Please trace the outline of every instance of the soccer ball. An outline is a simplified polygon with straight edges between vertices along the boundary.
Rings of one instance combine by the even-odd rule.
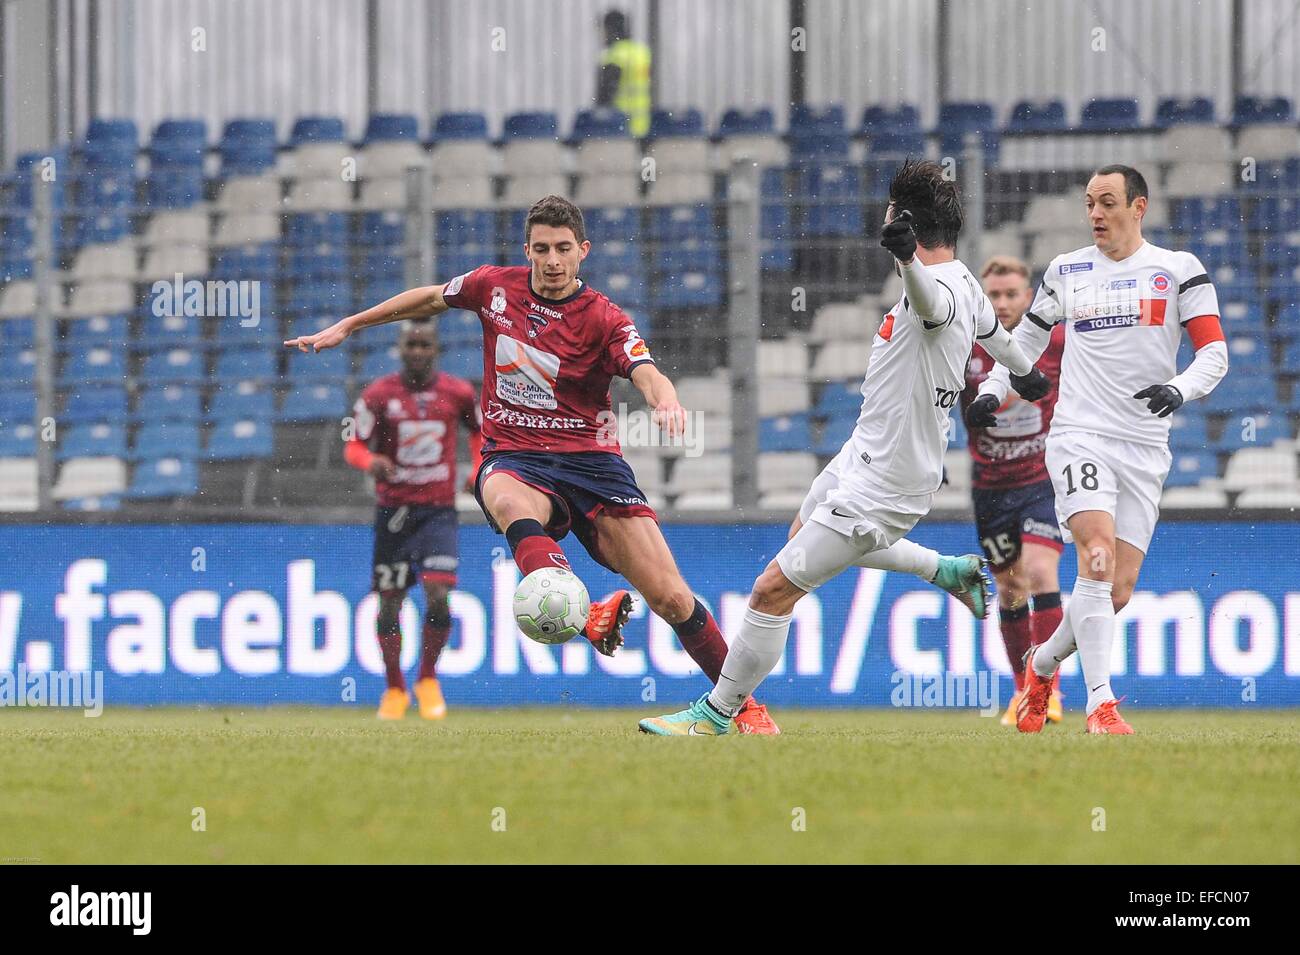
[[[531,572],[521,581],[514,595],[514,612],[519,629],[529,638],[539,643],[551,645],[564,643],[580,633],[585,625],[589,608],[589,595],[585,586],[572,572],[556,567],[546,567]]]

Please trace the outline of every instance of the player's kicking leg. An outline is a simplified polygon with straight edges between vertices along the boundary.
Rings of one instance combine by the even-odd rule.
[[[488,462],[480,472],[478,486],[480,502],[496,526],[504,532],[519,570],[523,576],[543,567],[571,568],[558,539],[567,534],[570,524],[566,503],[556,495],[524,481],[503,469],[495,469],[495,462]],[[583,634],[598,652],[610,656],[623,642],[622,630],[630,614],[632,603],[628,590],[619,589],[601,601],[591,603]],[[557,510],[565,512],[557,519]]]
[[[888,543],[881,529],[865,526],[860,532],[844,533],[813,520],[801,527],[754,583],[743,623],[730,648],[714,690],[680,712],[640,721],[640,731],[655,735],[726,735],[736,714],[778,662],[784,650],[795,604],[805,595],[856,563],[866,551],[883,549]],[[912,515],[911,524],[920,516]]]
[[[588,548],[598,547],[601,559],[626,579],[642,596],[650,610],[669,623],[684,648],[712,683],[717,684],[727,653],[727,644],[713,616],[698,599],[682,577],[657,522],[648,516],[617,516],[601,512],[595,520],[596,539]],[[736,728],[743,734],[778,735],[780,731],[764,705],[758,703],[751,695],[743,703],[735,718]]]

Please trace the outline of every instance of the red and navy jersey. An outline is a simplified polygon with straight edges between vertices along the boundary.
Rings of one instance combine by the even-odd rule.
[[[478,408],[472,383],[438,371],[421,390],[413,390],[399,372],[376,379],[363,391],[355,406],[357,437],[375,453],[388,457],[396,466],[392,481],[376,479],[377,502],[380,506],[421,505],[454,506],[456,489],[457,427],[461,424],[472,433],[479,430]]]
[[[969,449],[973,460],[972,487],[984,489],[1002,489],[1020,487],[1048,479],[1045,463],[1045,443],[1059,394],[1058,387],[1065,336],[1064,325],[1058,325],[1053,331],[1047,348],[1036,364],[1053,383],[1050,392],[1038,402],[1026,402],[1012,391],[997,412],[997,427],[971,429],[969,436]],[[978,389],[995,365],[995,360],[976,343],[968,363],[965,388],[961,397],[962,413],[977,395]]]
[[[484,374],[480,402],[483,421],[484,454],[497,450],[558,452],[601,451],[620,453],[612,418],[609,388],[613,376],[629,377],[636,366],[652,362],[648,348],[631,319],[605,296],[584,284],[564,300],[549,300],[536,295],[531,288],[529,267],[483,266],[448,282],[443,296],[449,305],[477,313],[484,331]]]

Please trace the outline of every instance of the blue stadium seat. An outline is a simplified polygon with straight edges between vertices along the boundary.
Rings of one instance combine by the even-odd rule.
[[[504,124],[504,136],[505,140],[518,139],[558,139],[558,121],[555,113],[536,111],[516,113],[506,117]]]
[[[198,470],[194,461],[168,457],[143,463],[135,468],[131,484],[125,494],[126,498],[133,500],[145,500],[195,496],[198,492]]]
[[[585,278],[591,287],[605,295],[626,310],[643,309],[650,303],[650,283],[644,270],[639,268],[604,272],[594,268]],[[683,280],[680,275],[665,275],[660,277],[660,282],[669,284]],[[666,293],[670,299],[680,293],[672,291]],[[690,279],[691,286],[698,286],[697,279]],[[683,298],[681,307],[689,307]],[[692,273],[698,275],[704,273]]]
[[[361,213],[355,235],[356,243],[362,246],[391,247],[400,245],[405,241],[406,219],[404,212],[392,210],[387,211],[370,211]]]
[[[132,419],[138,423],[173,420],[196,421],[201,417],[200,396],[197,388],[179,384],[154,385],[145,389],[138,395]]]
[[[153,353],[147,356],[142,369],[141,377],[144,382],[151,385],[172,383],[181,384],[199,384],[204,382],[206,377],[202,350],[187,347]]]
[[[1294,337],[1284,345],[1279,371],[1288,375],[1300,376],[1300,337]],[[1231,369],[1230,374],[1235,373],[1235,369]]]
[[[456,140],[484,140],[488,138],[488,131],[486,115],[476,112],[447,112],[438,116],[433,125],[433,141]]]
[[[944,102],[940,107],[938,126],[939,130],[944,133],[971,131],[991,131],[996,129],[996,118],[993,105],[988,102],[979,101],[963,102]]]
[[[593,138],[614,138],[626,136],[628,132],[626,115],[616,109],[608,108],[581,110],[576,115],[570,141],[577,141]]]
[[[1243,219],[1241,202],[1236,196],[1217,196],[1213,197],[1193,197],[1170,200],[1171,212],[1171,224],[1175,230],[1190,233],[1200,233],[1210,230],[1239,228]]]
[[[837,455],[852,433],[856,422],[856,413],[850,414],[843,413],[826,421],[823,431],[813,450],[817,454],[824,457]]]
[[[396,345],[383,349],[378,349],[365,353],[362,363],[360,376],[363,381],[370,382],[376,379],[398,371],[401,367],[401,362]]]
[[[289,353],[287,368],[287,377],[295,383],[312,382],[333,382],[342,381],[350,375],[351,371],[349,353],[341,349],[332,349],[316,353],[294,351]]]
[[[1210,447],[1206,416],[1200,411],[1198,403],[1190,403],[1171,417],[1170,447],[1176,451],[1204,451]]]
[[[87,423],[125,420],[127,413],[127,394],[125,388],[120,385],[105,385],[79,388],[70,393],[60,421],[70,424],[83,424]]]
[[[120,423],[100,422],[92,424],[71,425],[61,433],[56,457],[60,461],[75,457],[126,457],[126,437],[124,428]]]
[[[648,238],[656,242],[667,242],[689,240],[710,240],[719,236],[713,222],[711,206],[702,205],[679,205],[656,207],[650,210]]]
[[[218,352],[213,376],[219,380],[242,381],[256,380],[265,381],[277,376],[276,361],[277,354],[265,349],[231,349]],[[298,351],[292,354],[303,354]],[[334,354],[345,354],[339,351]]]
[[[1265,267],[1272,269],[1293,269],[1300,265],[1300,232],[1277,236],[1265,236],[1261,248],[1261,260]]]
[[[65,338],[69,347],[86,348],[99,345],[107,347],[116,346],[128,340],[129,317],[125,315],[106,315],[73,319],[67,321]]]
[[[691,271],[657,275],[651,289],[651,307],[667,309],[716,307],[722,304],[725,282],[723,277],[701,271]],[[620,292],[611,281],[608,294],[616,301],[635,301],[635,297],[625,291]]]
[[[209,421],[217,422],[241,419],[258,420],[271,418],[275,412],[275,396],[271,390],[263,388],[259,380],[240,381],[224,381],[213,391],[207,416]]]
[[[218,248],[213,258],[212,273],[214,277],[225,279],[274,280],[278,273],[278,260],[276,247],[268,243]]]
[[[774,115],[770,108],[764,107],[750,110],[732,108],[725,111],[719,123],[718,135],[722,137],[737,135],[770,135],[775,133]]]
[[[62,509],[68,511],[95,512],[119,510],[121,503],[120,495],[111,494],[99,497],[71,498],[62,500],[59,505]]]
[[[1269,340],[1265,337],[1236,336],[1228,339],[1229,365],[1233,374],[1249,377],[1270,377],[1272,372],[1271,350]]]
[[[274,449],[272,426],[269,422],[252,420],[224,420],[216,425],[209,435],[203,458],[208,461],[241,460],[271,457]]]
[[[865,107],[859,130],[863,134],[870,136],[886,133],[906,133],[920,131],[920,114],[916,106],[909,104],[902,104],[892,107],[877,104]]]
[[[222,318],[203,319],[204,326],[215,345],[225,349],[258,349],[278,351],[283,341],[278,322],[272,317],[276,311],[273,304],[261,303],[259,315],[246,318],[234,316]]]
[[[650,132],[651,138],[681,137],[702,137],[706,134],[702,115],[698,109],[690,108],[682,110],[653,109],[652,113]]]
[[[863,401],[860,383],[832,383],[824,386],[812,413],[815,419],[830,419],[849,414],[856,420]]]
[[[1013,106],[1006,129],[1010,132],[1031,133],[1059,132],[1068,129],[1065,105],[1060,99],[1043,102],[1021,100]]]
[[[476,313],[454,308],[438,319],[438,334],[440,343],[446,348],[462,345],[478,346],[482,340],[482,326]]]
[[[1215,451],[1228,452],[1250,447],[1268,447],[1276,441],[1290,439],[1293,429],[1285,414],[1275,413],[1246,413],[1230,415],[1218,440],[1214,445]]]
[[[298,384],[285,395],[276,419],[280,423],[295,423],[330,420],[339,418],[348,412],[349,406],[346,394],[340,385],[318,384]]]
[[[277,143],[274,119],[262,119],[244,118],[231,120],[226,123],[218,148],[221,158],[221,171],[223,176],[255,175],[275,167]]]
[[[719,273],[723,272],[723,250],[718,240],[686,239],[674,244],[656,244],[651,258],[653,271],[673,273],[700,271]],[[604,271],[620,271],[617,265],[611,265],[607,260],[603,263]],[[639,262],[635,260],[630,264],[623,262],[624,269],[635,269]]]
[[[36,452],[36,430],[33,425],[25,421],[11,423],[7,421],[0,421],[0,458],[15,457],[33,457]]]
[[[368,120],[362,144],[368,145],[375,142],[390,142],[407,140],[418,141],[419,137],[417,118],[412,114],[377,113],[371,115]]]
[[[807,451],[813,444],[810,416],[806,413],[801,413],[761,419],[759,429],[759,452],[790,451]]]
[[[6,352],[13,350],[19,350],[33,347],[35,339],[35,318],[2,318],[0,322],[0,344]]]
[[[67,353],[59,379],[60,387],[67,389],[74,385],[119,382],[126,377],[127,364],[125,351],[121,348],[102,345],[82,350],[74,350]]]
[[[348,217],[346,213],[334,211],[317,211],[292,214],[286,216],[284,237],[287,245],[301,247],[315,247],[320,246],[345,247],[348,241]]]
[[[1171,468],[1165,482],[1165,487],[1183,487],[1196,486],[1204,479],[1218,477],[1217,455],[1209,451],[1181,450],[1175,453]]]
[[[25,348],[15,353],[11,353],[7,356],[5,371],[5,384],[12,385],[33,381],[36,362],[36,353],[34,348]]]
[[[1204,407],[1207,412],[1218,413],[1252,413],[1265,411],[1276,402],[1276,392],[1274,383],[1271,379],[1266,383],[1234,377],[1231,373],[1204,399]]]
[[[346,135],[343,121],[340,117],[328,116],[303,116],[296,120],[290,133],[289,146],[294,147],[308,143],[335,142],[346,142]]]
[[[1140,128],[1139,106],[1135,98],[1096,98],[1085,104],[1082,110],[1080,128],[1093,131],[1104,132],[1122,131]]]
[[[610,241],[619,240],[630,243],[637,243],[641,231],[640,210],[635,207],[594,207],[583,211],[588,238],[594,243],[602,244]]]
[[[435,236],[444,242],[465,245],[494,245],[497,241],[497,226],[495,209],[465,209],[459,210],[438,211],[435,215]]]
[[[481,349],[468,347],[459,347],[445,351],[440,359],[439,364],[440,369],[448,374],[470,381],[478,381],[482,379],[483,371],[483,359]]]
[[[1266,97],[1243,95],[1236,99],[1233,111],[1233,125],[1242,125],[1270,123],[1288,123],[1292,121],[1293,113],[1292,100],[1282,96]]]
[[[152,351],[166,350],[174,348],[203,348],[208,344],[199,337],[202,333],[196,319],[183,316],[156,316],[150,315],[144,322],[140,332],[133,338],[132,343],[137,350]]]
[[[204,120],[196,118],[162,120],[155,128],[150,145],[151,162],[160,162],[166,165],[202,166],[207,140],[207,127]]]
[[[196,459],[200,452],[200,426],[195,420],[151,420],[139,428],[135,436],[130,457],[137,461],[153,461],[164,458],[176,457],[186,459]]]
[[[789,121],[789,136],[792,159],[847,159],[850,147],[850,137],[845,127],[844,108],[838,104],[821,107],[799,104],[791,109]]]
[[[1155,116],[1155,126],[1165,128],[1180,124],[1209,124],[1215,122],[1213,101],[1207,97],[1193,97],[1185,99],[1164,98],[1159,101]]]
[[[807,197],[805,226],[807,234],[814,236],[861,236],[864,230],[863,192],[861,170],[855,166],[846,165],[818,164],[801,170],[799,178],[799,193]]]
[[[36,393],[29,388],[20,390],[9,388],[0,391],[0,426],[7,426],[17,421],[25,421],[34,418],[36,407]]]
[[[145,183],[146,203],[151,207],[157,209],[176,209],[187,208],[200,202],[204,195],[204,181],[201,166],[183,169],[174,168],[151,171]]]
[[[310,248],[296,248],[289,251],[283,277],[296,282],[334,282],[347,276],[351,272],[348,254],[343,251],[337,251],[327,245]]]

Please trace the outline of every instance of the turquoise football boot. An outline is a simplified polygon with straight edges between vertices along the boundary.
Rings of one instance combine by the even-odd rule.
[[[986,619],[991,598],[991,582],[985,569],[987,561],[982,555],[968,554],[958,557],[940,556],[938,571],[932,583],[949,593],[970,610],[977,619]]]
[[[728,734],[732,720],[715,710],[707,701],[707,693],[688,708],[673,714],[641,720],[638,725],[641,732],[654,735],[670,736],[674,735],[717,736]]]

